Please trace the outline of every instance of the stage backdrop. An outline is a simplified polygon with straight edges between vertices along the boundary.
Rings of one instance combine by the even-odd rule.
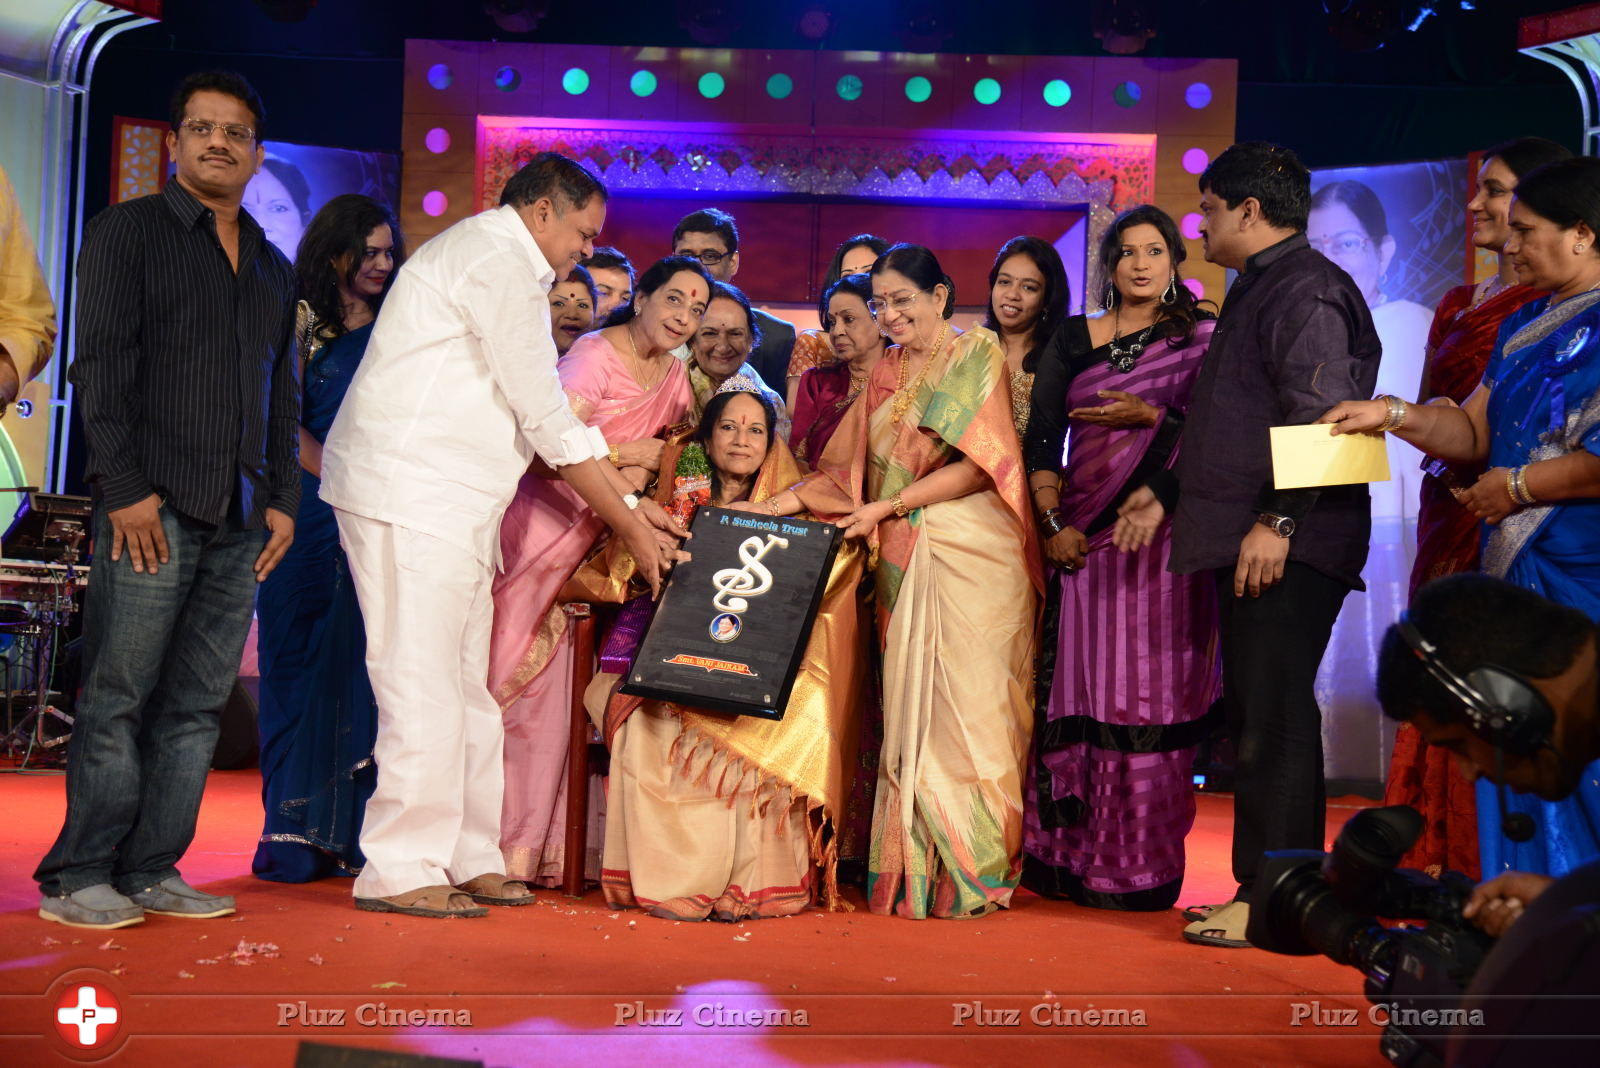
[[[1315,171],[1308,239],[1349,273],[1365,295],[1384,348],[1376,391],[1414,399],[1418,394],[1427,335],[1435,306],[1447,289],[1471,279],[1464,237],[1470,176],[1465,159]],[[1413,447],[1389,438],[1391,481],[1372,485],[1373,539],[1363,576],[1368,590],[1347,596],[1318,676],[1318,698],[1323,710],[1325,763],[1329,779],[1383,782],[1395,729],[1382,715],[1375,698],[1373,672],[1381,636],[1405,606],[1415,550],[1421,455]]]
[[[755,300],[800,323],[815,300],[822,271],[839,240],[864,229],[894,239],[920,235],[954,266],[959,301],[969,309],[983,303],[988,262],[1001,241],[1022,232],[1045,236],[1064,252],[1075,304],[1099,282],[1085,255],[1116,212],[1148,200],[1168,209],[1181,224],[1191,254],[1185,270],[1200,293],[1219,298],[1224,274],[1199,257],[1194,178],[1233,138],[1237,63],[1224,59],[988,55],[660,48],[416,40],[407,41],[401,220],[412,236],[427,236],[495,202],[507,177],[537,150],[563,151],[603,177],[614,199],[602,241],[620,246],[643,268],[664,250],[673,216],[713,203],[735,211],[756,255],[742,263],[737,281]]]
[[[266,158],[262,169],[247,187],[243,205],[263,227],[271,241],[292,261],[301,235],[318,209],[335,196],[346,193],[364,194],[395,209],[398,202],[400,174],[399,157],[393,154],[265,141]]]

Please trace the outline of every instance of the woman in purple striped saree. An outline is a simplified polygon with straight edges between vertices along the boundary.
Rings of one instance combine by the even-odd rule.
[[[1052,573],[1040,642],[1034,768],[1026,795],[1023,885],[1043,895],[1111,909],[1160,910],[1174,905],[1185,870],[1184,840],[1196,814],[1190,775],[1196,746],[1213,725],[1208,711],[1219,692],[1216,607],[1210,579],[1167,572],[1171,527],[1163,527],[1148,547],[1126,555],[1111,547],[1116,508],[1129,492],[1175,461],[1185,411],[1214,326],[1177,273],[1185,247],[1168,215],[1144,205],[1118,217],[1101,245],[1106,315],[1064,321],[1039,361],[1025,448],[1031,488]],[[1070,432],[1070,456],[1062,472],[1063,446]]]

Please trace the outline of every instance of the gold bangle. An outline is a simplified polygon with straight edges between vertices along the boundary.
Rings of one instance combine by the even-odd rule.
[[[780,515],[778,505],[779,495],[775,495],[767,499],[767,509],[769,513],[775,516]]]
[[[905,504],[900,493],[896,492],[890,500],[895,515],[902,518],[906,517],[910,510]]]
[[[1512,470],[1508,477],[1511,495],[1514,501],[1524,507],[1529,507],[1539,503],[1528,488],[1526,480],[1526,473],[1527,465]]]

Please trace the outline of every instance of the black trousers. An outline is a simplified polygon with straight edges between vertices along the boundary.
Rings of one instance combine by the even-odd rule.
[[[1236,899],[1248,902],[1263,851],[1286,849],[1324,849],[1325,793],[1320,711],[1314,693],[1315,679],[1347,586],[1309,566],[1290,560],[1281,581],[1256,598],[1233,595],[1234,568],[1215,570],[1218,592],[1224,696],[1229,732],[1237,750],[1232,867],[1240,888]]]

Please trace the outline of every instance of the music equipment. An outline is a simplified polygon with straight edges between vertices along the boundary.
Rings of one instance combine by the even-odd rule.
[[[20,602],[30,604],[44,604],[56,602],[64,594],[69,596],[87,587],[89,566],[10,560],[0,560],[0,602]]]
[[[92,501],[86,497],[30,492],[23,499],[11,524],[0,538],[0,553],[9,559],[15,559],[72,563],[80,558],[80,546],[87,537],[92,513]]]
[[[24,768],[35,753],[61,747],[71,734],[70,698],[50,690],[62,634],[78,607],[75,596],[87,586],[89,568],[79,563],[91,520],[92,502],[86,497],[41,493],[33,487],[17,487],[26,492],[11,524],[0,539],[0,634],[13,639],[12,654],[27,651],[33,689],[19,693],[12,678],[18,663],[15,654],[7,658],[5,694],[6,733],[0,744],[12,754],[21,749]],[[29,710],[19,722],[15,716],[19,697]]]

